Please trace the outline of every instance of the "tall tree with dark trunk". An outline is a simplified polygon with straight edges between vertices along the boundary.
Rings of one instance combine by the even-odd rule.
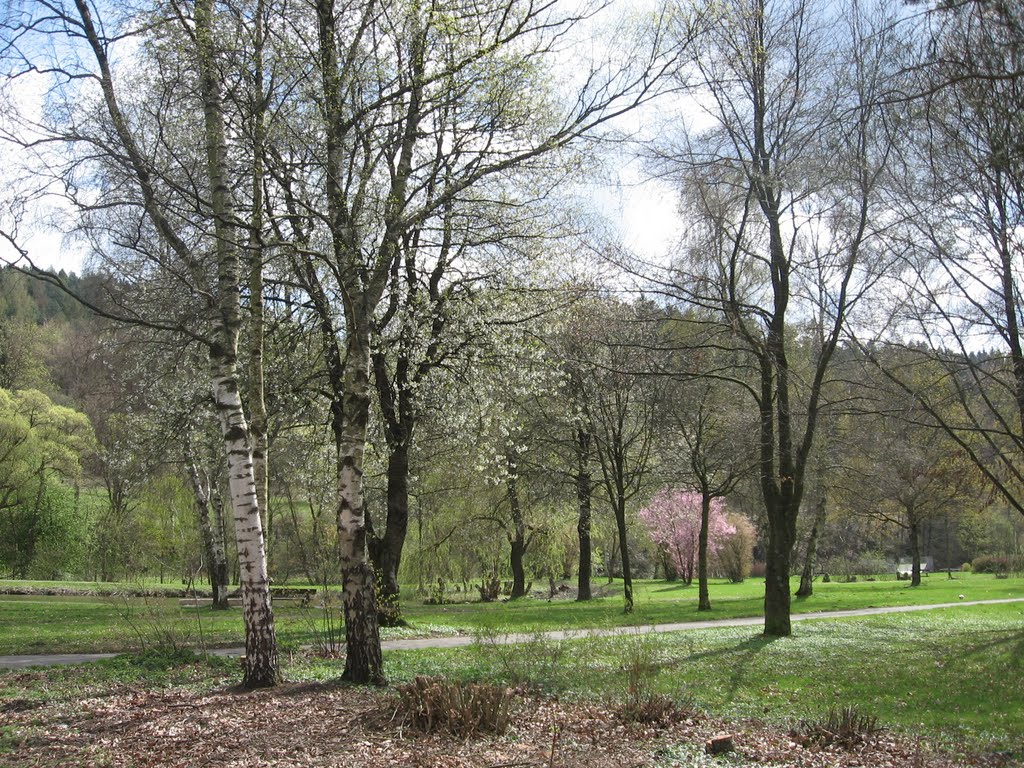
[[[899,42],[884,8],[873,9],[869,17],[860,6],[832,15],[801,0],[770,4],[761,0],[738,0],[727,4],[729,23],[713,26],[699,42],[694,77],[684,76],[686,84],[709,95],[715,127],[688,138],[675,156],[684,189],[685,207],[695,223],[688,234],[689,259],[681,259],[674,289],[670,275],[662,284],[684,301],[715,313],[746,353],[751,376],[732,379],[751,398],[757,414],[759,483],[767,520],[765,608],[765,635],[779,636],[791,634],[789,576],[808,458],[814,441],[828,373],[850,309],[872,282],[877,269],[870,246],[879,222],[872,218],[880,178],[888,157],[879,102],[889,69],[899,60]],[[793,365],[793,322],[810,296],[815,305],[822,290],[828,295],[825,342],[805,373]],[[828,155],[828,168],[819,160]]]
[[[588,601],[592,599],[591,579],[592,575],[592,509],[593,481],[591,467],[593,452],[593,437],[587,426],[579,426],[574,433],[574,445],[576,457],[576,469],[575,480],[578,510],[578,522],[577,526],[579,549],[577,596],[577,601]]]
[[[418,401],[423,382],[464,340],[452,319],[475,281],[501,282],[505,266],[494,255],[504,249],[519,257],[514,242],[536,238],[538,205],[572,169],[565,149],[652,96],[673,53],[664,51],[659,33],[632,46],[637,55],[621,66],[597,64],[570,99],[558,99],[543,76],[562,38],[589,18],[594,8],[571,10],[513,0],[448,8],[416,3],[382,4],[368,1],[354,9],[323,0],[316,5],[318,37],[314,45],[318,67],[323,146],[301,158],[322,182],[328,216],[314,218],[332,245],[320,264],[297,270],[321,317],[341,462],[360,465],[367,399],[362,392],[364,372],[372,372],[381,405],[389,457],[387,517],[372,537],[362,505],[349,526],[359,540],[369,543],[382,572],[385,595],[396,597],[402,548],[408,526],[409,458],[422,408]],[[317,198],[296,205],[299,217],[323,207]],[[344,306],[343,335],[331,308],[334,297]],[[298,146],[308,146],[305,122],[295,128]]]

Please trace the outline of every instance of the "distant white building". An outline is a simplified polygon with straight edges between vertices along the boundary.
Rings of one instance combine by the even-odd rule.
[[[900,576],[908,576],[912,574],[913,567],[913,563],[911,559],[900,560],[897,566],[897,574]],[[934,564],[933,557],[927,556],[921,558],[920,568],[922,573],[929,572],[934,572]]]

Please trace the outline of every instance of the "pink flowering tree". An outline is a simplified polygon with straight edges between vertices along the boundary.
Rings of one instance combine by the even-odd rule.
[[[726,519],[724,501],[720,498],[709,498],[697,492],[667,487],[659,491],[639,513],[639,517],[646,527],[652,540],[661,548],[674,568],[688,584],[692,582],[695,571],[706,574],[707,568],[699,568],[701,530],[706,520],[707,540],[707,555],[711,557],[736,530]]]

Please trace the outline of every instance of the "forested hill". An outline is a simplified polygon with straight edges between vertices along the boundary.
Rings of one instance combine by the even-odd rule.
[[[10,267],[0,267],[0,315],[5,325],[31,324],[42,325],[54,319],[76,322],[89,320],[89,312],[77,301],[52,283],[30,277]],[[54,274],[72,291],[80,292],[90,280],[62,270]]]
[[[74,377],[67,364],[69,347],[75,345],[75,338],[92,326],[92,314],[72,297],[52,283],[25,275],[9,267],[0,268],[0,388],[11,390],[37,389],[65,404],[78,407],[73,394],[62,384]],[[101,278],[82,277],[62,271],[56,274],[73,292],[88,293]]]

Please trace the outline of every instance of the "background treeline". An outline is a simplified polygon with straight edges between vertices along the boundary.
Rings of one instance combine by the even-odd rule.
[[[754,524],[754,569],[763,556],[763,529],[752,459],[752,424],[726,383],[696,380],[688,369],[703,324],[653,302],[628,302],[550,286],[551,309],[540,318],[520,323],[463,360],[433,397],[410,461],[409,528],[399,579],[425,596],[437,597],[438,581],[475,599],[493,578],[512,586],[512,543],[519,541],[524,576],[536,591],[575,581],[579,567],[580,431],[622,430],[630,449],[622,478],[630,485],[627,526],[633,576],[688,578],[637,515],[660,489],[695,487],[693,434],[701,427],[704,441],[735,469],[736,481],[726,496],[727,508]],[[117,326],[95,318],[63,291],[5,268],[0,272],[3,330],[2,464],[5,481],[0,555],[5,577],[42,579],[206,581],[206,560],[190,470],[195,465],[209,491],[216,525],[225,526],[216,436],[195,432],[210,405],[201,384],[202,361],[173,346],[154,358],[154,347]],[[920,551],[942,569],[981,559],[981,568],[1011,568],[1021,553],[1021,516],[999,499],[940,429],[915,421],[912,402],[888,383],[860,350],[843,347],[831,387],[835,404],[816,461],[809,511],[801,525],[800,548],[805,555],[816,527],[816,572],[840,577],[891,573],[897,560],[910,558],[912,524]],[[335,583],[339,578],[334,550],[333,471],[325,406],[318,394],[316,342],[284,312],[269,327],[269,377],[268,404],[272,452],[271,502],[267,511],[270,565],[276,583]],[[592,452],[582,467],[589,475],[593,575],[622,577],[620,543],[601,459]],[[367,471],[371,520],[381,529],[386,501],[386,462],[382,452],[371,454]],[[965,363],[997,365],[994,353],[976,352]],[[896,360],[905,349],[873,349],[873,355]],[[61,275],[72,288],[81,285],[79,277]],[[713,563],[713,576],[728,575]]]

